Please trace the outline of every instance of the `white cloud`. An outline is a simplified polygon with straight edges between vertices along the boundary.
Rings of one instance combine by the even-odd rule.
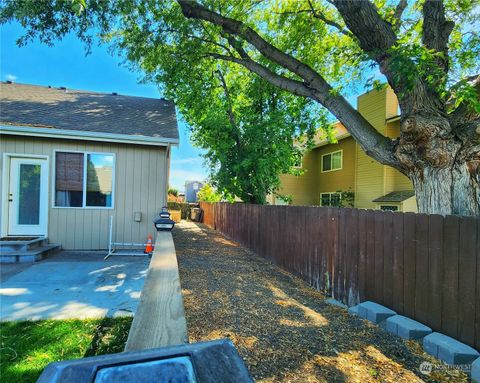
[[[17,77],[15,75],[11,74],[7,74],[5,77],[7,81],[16,81]]]

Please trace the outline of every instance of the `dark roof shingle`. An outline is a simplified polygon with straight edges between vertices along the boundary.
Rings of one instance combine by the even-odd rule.
[[[172,102],[161,99],[128,96],[77,90],[65,89],[33,85],[0,82],[0,123],[11,125],[20,125],[55,128],[60,129],[133,135],[160,138],[178,139],[178,131],[175,106]]]
[[[371,202],[401,202],[405,200],[414,196],[415,195],[413,191],[395,191],[387,194],[381,197],[375,199]]]

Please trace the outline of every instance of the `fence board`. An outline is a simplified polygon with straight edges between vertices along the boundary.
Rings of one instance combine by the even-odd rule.
[[[383,287],[384,299],[383,303],[388,307],[393,307],[393,283],[394,279],[393,260],[393,212],[388,211],[383,213],[384,221],[383,246],[383,256],[384,260],[383,265]]]
[[[337,299],[351,305],[358,301],[373,300],[392,308],[398,312],[428,325],[436,331],[440,331],[480,349],[480,218],[384,212],[380,211],[318,207],[264,206],[219,203],[215,204],[200,203],[204,213],[204,222],[293,274],[298,275],[317,289],[331,294]]]
[[[374,211],[374,240],[374,249],[375,254],[374,259],[374,277],[375,283],[374,300],[380,304],[384,304],[384,292],[383,288],[384,272],[383,264],[384,260],[383,255],[383,248],[384,244],[383,241],[384,219],[384,213],[381,211]]]
[[[477,220],[477,244],[476,248],[477,248],[476,252],[477,256],[476,273],[476,295],[477,293],[476,300],[477,304],[476,305],[476,318],[475,323],[476,329],[475,334],[476,332],[475,343],[473,343],[479,347],[480,345],[480,304],[477,303],[480,301],[480,259],[478,258],[480,253],[480,222]]]
[[[459,258],[459,273],[460,277],[458,286],[461,297],[459,300],[459,311],[458,338],[463,342],[472,343],[475,337],[475,300],[476,294],[475,290],[476,262],[475,246],[476,238],[476,220],[471,217],[466,217],[460,221]]]
[[[457,335],[458,325],[458,301],[459,255],[458,257],[460,218],[456,216],[447,216],[444,220],[444,234],[443,243],[444,265],[444,273],[442,287],[442,331],[449,334],[453,334]]]
[[[428,216],[423,214],[418,214],[416,217],[416,280],[415,303],[415,314],[420,322],[425,323],[428,321],[428,313],[427,309],[428,305],[428,295],[427,291],[428,287],[429,270],[428,269],[429,265],[428,258]]]
[[[367,224],[367,219],[368,215],[366,210],[359,210],[358,219],[358,230],[359,234],[358,239],[359,256],[358,263],[358,284],[359,300],[360,302],[365,300],[365,294],[367,283],[367,277],[366,273],[367,267],[367,232],[366,228]]]
[[[442,299],[441,295],[443,275],[443,217],[438,215],[431,215],[429,225],[429,241],[428,245],[429,249],[429,286],[428,290],[429,295],[428,300],[428,322],[432,324],[435,328],[441,328],[442,324]]]
[[[372,211],[368,211],[367,222],[367,231],[366,264],[366,281],[365,300],[376,300],[375,291],[375,217]]]
[[[406,213],[404,216],[404,311],[406,316],[411,317],[416,317],[415,310],[416,273],[416,225],[415,214],[411,213]]]
[[[396,213],[397,214],[393,214],[392,221],[393,238],[392,245],[392,266],[393,278],[392,283],[393,285],[392,306],[396,307],[397,312],[402,315],[404,314],[404,219],[404,215]]]

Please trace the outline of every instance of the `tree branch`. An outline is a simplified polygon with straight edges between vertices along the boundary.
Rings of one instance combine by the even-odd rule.
[[[408,1],[406,0],[400,0],[399,3],[398,3],[393,16],[396,22],[395,26],[397,30],[398,30],[401,25],[401,18],[403,14],[404,11],[408,5]]]
[[[225,79],[221,70],[218,68],[217,73],[221,82],[221,85],[224,90],[225,95],[227,103],[227,112],[232,129],[232,133],[236,142],[237,150],[241,151],[241,145],[240,138],[238,134],[236,121],[233,109],[231,96]]]
[[[227,102],[227,113],[231,124],[234,129],[236,127],[236,123],[235,118],[233,111],[231,98],[230,93],[228,88],[224,77],[222,71],[219,69],[216,71],[221,82],[222,87],[224,90],[225,95]]]
[[[452,125],[452,128],[457,137],[459,137],[465,145],[480,145],[480,112],[473,107],[470,103],[464,101],[450,114],[450,121]],[[478,98],[480,99],[480,73],[474,76],[471,76],[468,80],[475,90]]]
[[[360,145],[364,151],[382,163],[398,168],[399,164],[393,153],[393,144],[392,140],[382,135],[356,110],[340,95],[336,93],[323,77],[310,67],[297,59],[281,51],[261,37],[256,31],[239,21],[221,15],[208,9],[192,0],[178,0],[185,17],[205,20],[219,26],[228,34],[237,36],[251,44],[266,58],[290,71],[304,80],[302,82],[278,75],[267,68],[250,59],[246,54],[241,58],[216,54],[209,54],[212,57],[229,61],[242,65],[276,86],[297,95],[311,98],[320,103],[339,119]]]
[[[397,45],[398,40],[393,26],[381,17],[376,6],[369,0],[331,0],[342,16],[348,28],[357,38],[361,47],[372,59],[378,63],[381,73],[385,75],[398,98],[402,110],[405,114],[428,113],[435,115],[443,113],[444,105],[441,99],[436,92],[421,75],[417,75],[413,80],[409,78],[410,72],[402,73],[393,66],[395,58],[392,54],[392,48]],[[410,61],[412,68],[416,66],[410,59],[405,59]]]
[[[250,59],[243,59],[231,56],[228,56],[215,53],[209,53],[208,56],[214,58],[235,63],[243,66],[252,72],[258,75],[273,85],[298,96],[311,98],[316,100],[314,94],[313,90],[309,88],[302,82],[285,77],[277,74],[260,64]]]
[[[423,16],[423,27],[422,42],[427,48],[443,54],[443,57],[438,57],[437,62],[445,72],[448,72],[448,43],[449,37],[455,25],[453,21],[447,21],[445,17],[445,11],[443,1],[433,0],[426,0],[422,8]]]
[[[331,26],[335,28],[341,33],[349,37],[353,37],[353,36],[350,31],[346,30],[339,24],[334,21],[327,18],[326,18],[324,14],[316,10],[315,9],[311,1],[312,0],[307,0],[311,11],[314,18],[320,19],[321,20],[326,24]]]

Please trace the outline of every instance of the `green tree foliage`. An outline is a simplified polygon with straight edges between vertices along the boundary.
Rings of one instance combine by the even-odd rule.
[[[198,191],[197,196],[197,200],[200,202],[220,202],[222,198],[220,194],[218,194],[215,190],[210,184],[207,183]]]
[[[178,190],[174,188],[169,187],[168,190],[168,194],[170,195],[174,195],[172,196],[178,197]]]
[[[477,0],[424,0],[420,1],[394,0],[351,1],[343,0],[199,0],[119,0],[114,2],[97,0],[56,0],[41,2],[25,0],[5,3],[0,9],[2,21],[19,20],[28,30],[18,43],[22,44],[35,37],[49,44],[73,30],[88,46],[97,34],[124,55],[126,61],[146,72],[147,78],[162,84],[166,95],[176,101],[187,122],[192,126],[195,143],[207,149],[207,161],[214,170],[212,180],[219,190],[234,191],[247,201],[262,202],[262,195],[274,189],[278,179],[272,176],[289,168],[296,152],[289,140],[293,134],[308,132],[316,124],[313,117],[321,105],[339,119],[365,152],[380,162],[398,169],[412,180],[421,212],[449,214],[480,214],[480,103],[477,90],[480,68],[479,5]],[[401,111],[401,137],[394,139],[382,135],[351,106],[344,96],[348,91],[375,86],[385,78],[399,99]],[[291,122],[298,131],[292,132]],[[295,100],[292,95],[304,97]]]
[[[64,14],[69,21],[68,27],[76,30],[81,38],[90,44],[92,38],[88,33],[93,26],[100,28],[103,38],[110,41],[126,58],[129,64],[141,69],[146,75],[145,80],[161,84],[164,95],[175,102],[183,118],[191,129],[191,139],[193,144],[205,150],[205,161],[209,168],[211,182],[222,194],[239,197],[244,201],[254,203],[265,203],[266,195],[275,191],[279,185],[279,174],[299,172],[292,167],[301,154],[301,148],[292,141],[294,136],[312,137],[316,129],[322,125],[328,130],[326,116],[312,100],[296,97],[290,93],[280,90],[260,78],[252,76],[248,70],[231,62],[219,62],[205,52],[204,39],[192,37],[199,34],[181,13],[177,4],[167,1],[163,7],[150,2],[119,1],[117,9],[109,9],[105,2],[76,3],[75,12],[71,14],[66,3],[60,1],[42,5],[27,3],[9,10],[37,15],[34,20],[29,20],[25,27],[37,24],[40,38],[47,43],[52,43],[64,33],[56,28],[63,23],[59,20],[46,19],[46,15]],[[37,33],[32,31],[21,40],[21,44]],[[113,20],[120,23],[120,29],[115,30],[111,27]],[[155,23],[151,23],[150,17],[155,17]]]

